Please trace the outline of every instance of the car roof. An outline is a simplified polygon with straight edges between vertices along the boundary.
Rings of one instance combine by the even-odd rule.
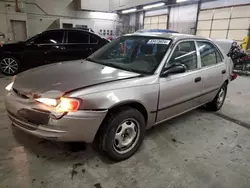
[[[150,32],[154,32],[169,33],[179,33],[179,32],[171,30],[165,29],[144,29],[136,31],[136,33],[141,33]]]
[[[162,38],[171,39],[175,41],[183,39],[205,39],[210,40],[210,39],[203,37],[193,35],[177,33],[173,33],[157,32],[149,32],[141,33],[137,32],[139,33],[128,34],[124,36],[137,36],[154,37],[158,37]]]
[[[64,28],[60,29],[49,29],[43,32],[52,31],[73,31],[71,30],[79,31],[83,31],[91,33],[95,33],[90,29],[82,28]]]
[[[97,33],[96,33],[91,29],[82,28],[78,27],[80,28],[69,28],[55,29],[50,29],[43,32],[44,34],[44,32],[57,31],[81,31],[85,32],[90,33],[99,37],[107,40],[105,37]]]

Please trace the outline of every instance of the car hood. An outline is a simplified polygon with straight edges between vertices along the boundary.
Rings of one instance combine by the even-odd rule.
[[[17,49],[21,50],[19,49],[24,47],[26,43],[24,42],[18,42],[16,43],[9,43],[3,44],[3,45],[0,49],[1,51],[1,49],[4,50],[13,50]]]
[[[72,61],[54,64],[40,67],[26,71],[18,75],[17,76],[13,86],[13,90],[27,94],[37,95],[41,96],[41,95],[46,93],[52,97],[58,97],[66,92],[103,83],[136,77],[141,75],[135,73],[126,71],[115,68],[110,67],[84,60],[79,60],[77,61]]]

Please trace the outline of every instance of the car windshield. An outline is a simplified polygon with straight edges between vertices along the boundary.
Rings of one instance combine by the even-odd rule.
[[[156,69],[159,65],[169,47],[171,40],[169,39],[152,37],[138,36],[125,36],[120,38],[108,44],[90,56],[87,60],[97,63],[129,71],[144,74],[153,74]]]

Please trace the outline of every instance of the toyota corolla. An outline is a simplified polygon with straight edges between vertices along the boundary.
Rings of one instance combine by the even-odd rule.
[[[6,108],[10,119],[14,126],[26,132],[39,137],[52,140],[69,142],[82,141],[89,143],[96,141],[101,149],[113,160],[123,160],[133,155],[141,145],[145,135],[145,130],[153,126],[196,108],[202,106],[215,111],[221,108],[225,99],[228,85],[231,79],[231,61],[219,46],[208,39],[195,36],[172,33],[136,33],[121,37],[105,46],[86,59],[49,65],[29,70],[16,76],[6,88],[8,92],[5,99]]]

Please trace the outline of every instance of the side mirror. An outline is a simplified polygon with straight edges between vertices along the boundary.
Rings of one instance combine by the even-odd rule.
[[[185,65],[178,63],[176,64],[174,64],[166,68],[162,74],[160,75],[164,77],[165,77],[169,75],[170,74],[175,74],[182,73],[186,72],[186,68]]]
[[[5,33],[4,35],[1,31],[0,34],[0,39],[4,39],[5,37]]]
[[[36,43],[33,41],[29,41],[31,42],[27,42],[26,45],[31,46],[32,46]]]

